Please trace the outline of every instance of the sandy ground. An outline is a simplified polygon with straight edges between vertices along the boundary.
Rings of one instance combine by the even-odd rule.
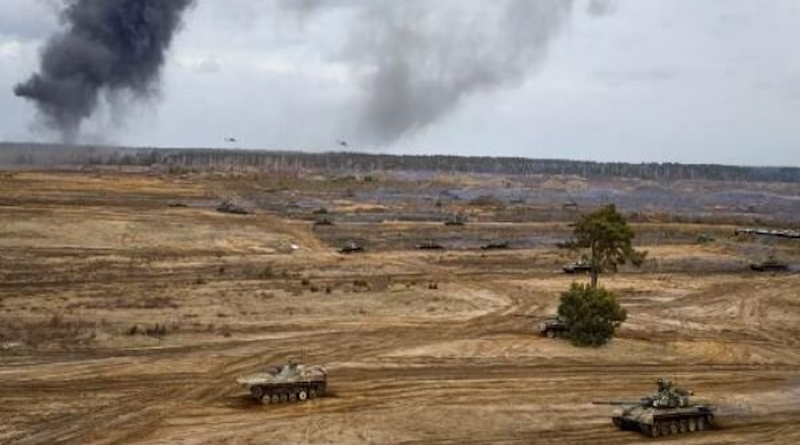
[[[612,427],[609,407],[592,405],[591,400],[637,398],[650,392],[657,376],[673,378],[719,408],[719,429],[677,439],[684,444],[800,444],[800,274],[755,274],[746,270],[749,249],[733,243],[648,245],[652,262],[644,269],[605,278],[603,283],[617,292],[630,314],[617,339],[602,349],[582,349],[537,335],[536,321],[555,312],[559,294],[574,278],[557,273],[565,254],[549,248],[486,252],[472,250],[437,252],[398,250],[343,257],[316,235],[310,224],[261,211],[249,216],[222,215],[209,206],[168,207],[174,201],[210,202],[220,195],[217,184],[205,180],[122,174],[18,173],[0,183],[0,336],[0,443],[12,445],[75,444],[618,444],[676,442],[675,438],[658,441]],[[236,377],[291,358],[328,367],[332,396],[298,405],[264,407],[252,401],[233,383]],[[142,334],[155,324],[166,325],[168,333],[158,338]],[[788,258],[800,259],[798,245],[776,246]],[[668,227],[673,231],[709,232],[715,228]]]

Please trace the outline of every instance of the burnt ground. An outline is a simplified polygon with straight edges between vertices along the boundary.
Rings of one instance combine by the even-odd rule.
[[[537,335],[535,322],[554,313],[559,293],[579,278],[558,273],[561,265],[575,256],[552,245],[568,234],[573,210],[564,208],[562,198],[588,189],[562,177],[536,183],[541,198],[520,200],[504,196],[515,182],[487,177],[414,179],[400,178],[251,178],[228,174],[169,175],[150,172],[14,172],[0,176],[0,418],[0,444],[276,444],[447,443],[628,444],[660,442],[612,427],[609,407],[590,404],[593,399],[633,399],[650,392],[657,377],[670,377],[719,407],[720,429],[679,439],[686,444],[786,444],[800,441],[800,275],[750,273],[748,264],[772,253],[796,266],[800,261],[798,242],[733,237],[736,224],[775,217],[769,206],[779,201],[791,216],[797,189],[772,185],[770,202],[718,204],[712,215],[658,208],[633,208],[642,247],[651,252],[646,267],[603,278],[631,314],[613,343],[601,349],[581,349]],[[236,377],[291,358],[328,367],[333,396],[300,405],[263,407],[253,402],[233,383]],[[229,197],[254,211],[250,216],[216,213],[215,204]],[[369,247],[365,254],[345,256],[335,253],[341,242],[358,238]],[[441,225],[443,214],[469,212],[472,221],[462,228]],[[317,208],[325,206],[336,225],[313,228]],[[511,250],[483,251],[476,247],[495,239],[511,240]],[[417,251],[412,246],[433,238],[449,248],[443,251]],[[442,190],[450,190],[446,196],[465,196],[441,202]]]

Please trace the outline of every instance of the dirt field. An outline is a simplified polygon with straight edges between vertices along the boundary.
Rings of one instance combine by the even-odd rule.
[[[537,335],[536,322],[554,313],[559,295],[575,278],[558,272],[571,255],[551,245],[570,230],[560,202],[553,202],[554,221],[521,223],[491,221],[494,210],[477,206],[475,222],[460,230],[431,221],[373,221],[376,205],[391,209],[392,203],[371,201],[353,185],[330,185],[343,195],[327,203],[318,186],[266,185],[205,175],[103,172],[13,172],[0,177],[0,443],[12,445],[69,444],[628,444],[669,442],[687,444],[800,444],[800,274],[750,273],[748,263],[772,252],[797,266],[800,262],[800,241],[765,242],[731,237],[734,225],[644,222],[636,225],[650,258],[644,268],[601,279],[619,295],[630,316],[616,339],[604,349],[582,349]],[[718,430],[656,441],[612,427],[609,407],[590,404],[593,399],[635,399],[652,391],[656,377],[670,377],[719,407]],[[297,405],[260,406],[235,385],[235,378],[290,359],[327,366],[332,396]],[[242,216],[218,213],[213,206],[230,196],[248,204],[255,214]],[[310,211],[324,203],[342,223],[315,229]],[[369,243],[367,253],[347,256],[335,252],[340,242],[357,237]],[[451,244],[447,251],[417,251],[413,244],[432,237]],[[485,252],[476,247],[499,236],[513,241],[511,250]],[[715,240],[699,244],[698,237],[711,234]]]

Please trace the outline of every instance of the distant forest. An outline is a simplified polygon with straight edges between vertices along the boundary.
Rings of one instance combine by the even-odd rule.
[[[167,149],[4,143],[0,143],[0,165],[13,166],[99,166],[104,165],[176,167],[194,169],[216,168],[223,169],[254,169],[262,171],[315,170],[350,172],[399,171],[524,175],[573,175],[588,178],[626,178],[664,181],[687,180],[706,180],[752,182],[779,182],[800,183],[800,167],[752,167],[667,163],[608,163],[562,160],[542,160],[522,158],[484,157],[468,157],[444,155],[395,155],[337,152],[317,153],[217,149]]]

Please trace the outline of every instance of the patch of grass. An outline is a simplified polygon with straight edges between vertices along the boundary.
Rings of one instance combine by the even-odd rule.
[[[17,342],[35,349],[47,346],[55,346],[61,348],[68,348],[76,346],[84,346],[94,341],[98,332],[104,323],[91,322],[83,320],[69,320],[58,314],[54,314],[48,321],[27,321],[16,318],[7,319],[0,322],[0,342]]]

